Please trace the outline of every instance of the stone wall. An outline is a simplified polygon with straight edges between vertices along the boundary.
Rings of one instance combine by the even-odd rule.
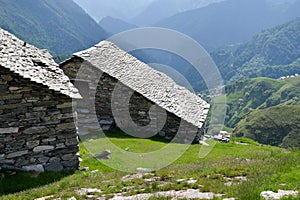
[[[74,121],[72,106],[72,99],[62,94],[55,92],[40,84],[34,83],[15,74],[6,69],[0,67],[0,160],[0,168],[4,168],[22,170],[28,171],[32,170],[37,171],[57,171],[78,169],[79,163],[77,154],[79,149],[78,147],[77,130]]]
[[[87,62],[84,61],[80,58],[71,58],[73,59],[61,65],[61,67],[66,75],[71,79],[85,80],[88,83],[86,87],[78,88],[81,94],[84,92],[89,91],[90,96],[83,96],[83,100],[78,101],[79,111],[79,130],[88,124],[88,112],[93,112],[93,109],[89,106],[94,106],[97,117],[102,130],[108,130],[116,126],[116,122],[124,128],[130,133],[135,132],[141,135],[134,135],[139,137],[147,136],[147,131],[149,137],[153,132],[171,141],[177,133],[177,136],[175,142],[185,142],[198,141],[204,132],[203,129],[199,130],[198,128],[156,105],[155,113],[150,110],[154,108],[154,103],[140,94],[121,83],[116,79],[96,69]],[[94,102],[94,105],[87,105],[84,109],[80,108],[80,105],[85,105],[79,102]],[[81,73],[77,75],[80,67],[85,69]],[[83,110],[86,112],[82,115],[80,113]],[[129,114],[126,113],[126,109],[129,109]],[[75,86],[79,86],[75,82]],[[93,129],[96,125],[92,125]],[[134,124],[130,123],[132,120]],[[80,123],[81,119],[83,123]]]

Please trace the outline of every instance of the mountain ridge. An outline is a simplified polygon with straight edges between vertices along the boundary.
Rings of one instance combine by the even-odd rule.
[[[260,0],[246,1],[248,0],[228,0],[221,2],[212,4],[205,7],[192,10],[180,13],[165,19],[155,24],[158,27],[170,28],[184,33],[192,37],[206,47],[212,48],[225,45],[229,45],[250,40],[254,34],[261,31],[289,21],[299,16],[300,16],[300,13],[295,11],[291,14],[291,10],[287,11],[279,10],[279,11],[271,7],[267,2]],[[292,5],[288,8],[293,9],[300,8],[297,2]]]
[[[111,36],[118,33],[128,30],[136,28],[138,28],[138,26],[129,23],[123,20],[109,16],[104,18],[98,23],[100,27],[101,27],[105,30],[109,37],[110,36]]]
[[[105,31],[87,14],[76,4],[71,0],[66,0],[62,1],[56,0],[28,0],[24,1],[14,0],[0,0],[0,16],[2,20],[0,22],[0,27],[14,34],[21,39],[38,47],[49,49],[53,55],[64,54],[70,54],[93,45],[103,39],[106,35]]]
[[[256,77],[263,76],[277,79],[284,76],[295,74],[300,72],[300,17],[287,23],[274,27],[274,28],[265,30],[255,35],[250,41],[234,46],[224,48],[212,52],[211,55],[219,68],[225,80],[231,82],[240,78],[241,77]]]
[[[194,9],[207,6],[208,5],[217,2],[224,1],[222,0],[169,0],[163,0],[165,1],[156,0],[151,3],[142,11],[136,16],[134,18],[130,19],[130,22],[142,26],[151,26],[157,22],[168,17],[170,17],[175,14]],[[152,14],[155,13],[155,15]]]

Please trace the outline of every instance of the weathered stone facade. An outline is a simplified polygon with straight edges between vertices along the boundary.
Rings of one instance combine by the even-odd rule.
[[[0,125],[0,167],[22,169],[24,170],[37,168],[42,171],[60,171],[64,169],[76,169],[78,166],[78,159],[77,155],[78,149],[78,143],[76,129],[73,118],[72,103],[72,99],[66,96],[48,89],[41,85],[34,83],[15,74],[6,69],[0,68]]]
[[[155,135],[159,135],[171,141],[176,134],[175,142],[184,142],[188,143],[194,141],[198,141],[204,132],[205,124],[205,119],[209,105],[203,102],[205,108],[202,116],[198,116],[202,121],[199,125],[195,125],[178,116],[175,112],[171,112],[149,98],[133,89],[126,84],[113,76],[102,70],[96,65],[91,64],[88,59],[86,60],[77,55],[69,60],[61,64],[61,68],[70,79],[75,81],[75,85],[83,96],[83,100],[79,100],[78,105],[79,127],[79,133],[88,133],[84,128],[88,129],[89,123],[88,115],[95,111],[102,130],[108,130],[113,127],[117,126],[124,130],[129,130],[125,133],[133,133],[134,136],[141,137],[149,137]],[[90,125],[93,129],[98,127],[92,121]],[[153,91],[151,92],[159,94],[162,91]],[[128,68],[130,68],[131,63],[128,63]],[[115,58],[117,64],[119,58]],[[155,80],[149,84],[155,84]],[[82,110],[84,114],[79,114]],[[115,50],[113,46],[111,51]],[[96,55],[93,59],[97,59]],[[86,104],[83,102],[91,102]],[[146,86],[141,84],[141,87]],[[166,98],[167,102],[170,99]]]
[[[72,85],[69,80],[56,65],[48,52],[40,50],[30,45],[24,46],[24,42],[18,39],[7,32],[0,29],[1,48],[0,49],[1,60],[0,65],[0,169],[8,169],[30,171],[54,171],[71,170],[79,168],[77,128],[75,127],[72,105],[72,97],[79,98],[78,92]],[[24,53],[19,55],[18,50]]]

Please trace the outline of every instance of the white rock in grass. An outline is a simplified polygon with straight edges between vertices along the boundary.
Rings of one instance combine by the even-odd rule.
[[[181,198],[190,199],[210,199],[219,198],[223,196],[222,194],[215,194],[211,192],[209,192],[203,193],[198,190],[190,189],[182,191],[176,191],[174,190],[161,192],[153,193],[140,194],[132,196],[116,196],[111,199],[114,200],[144,200],[154,197],[159,199],[161,197],[169,197],[173,199],[183,199]]]
[[[186,181],[186,179],[177,179],[176,182],[179,183]]]
[[[194,184],[198,181],[197,180],[191,179],[186,182],[189,184]]]
[[[33,200],[46,200],[51,199],[55,196],[54,195],[51,195],[47,196],[35,199]]]
[[[232,186],[233,182],[229,181],[231,182],[228,182],[224,183],[224,185],[229,187]]]
[[[141,173],[137,174],[127,175],[121,178],[123,179],[120,179],[124,182],[130,181],[136,179],[141,179],[143,176],[143,174],[139,174]]]
[[[280,199],[284,197],[293,196],[298,196],[298,191],[288,190],[278,190],[278,192],[276,193],[272,191],[267,191],[261,192],[260,196],[266,200],[275,200]]]
[[[102,191],[100,189],[92,188],[82,188],[78,190],[77,189],[77,194],[80,195],[89,195],[97,193],[101,193]]]
[[[290,190],[278,190],[278,193],[284,196],[298,196],[299,192],[298,194],[298,191]]]

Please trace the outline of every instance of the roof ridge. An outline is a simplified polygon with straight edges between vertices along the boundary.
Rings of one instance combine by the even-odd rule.
[[[165,74],[154,69],[121,49],[110,41],[103,41],[98,44],[86,50],[74,54],[74,56],[79,57],[87,61],[102,71],[117,79],[125,85],[134,90],[166,110],[174,114],[188,122],[196,126],[201,128],[207,116],[210,105],[195,94],[183,87],[178,85],[174,80]]]
[[[32,81],[43,85],[54,91],[59,92],[72,98],[81,98],[81,97],[77,89],[73,85],[70,80],[59,67],[59,66],[53,59],[50,53],[45,49],[39,49],[36,47],[21,40],[14,35],[5,30],[0,28],[0,56],[1,54],[0,62],[0,66],[1,66],[19,75]]]

